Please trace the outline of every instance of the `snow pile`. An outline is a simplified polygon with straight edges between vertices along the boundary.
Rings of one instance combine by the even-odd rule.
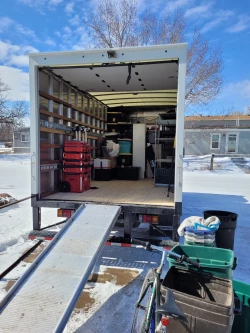
[[[210,167],[211,155],[207,155],[203,156],[191,156],[185,157],[183,161],[183,165],[184,171],[190,172],[194,172],[201,171],[204,173],[224,174],[229,173],[244,173],[244,171],[239,168],[232,162],[230,157],[215,157],[214,160],[213,166],[213,170],[210,170]]]

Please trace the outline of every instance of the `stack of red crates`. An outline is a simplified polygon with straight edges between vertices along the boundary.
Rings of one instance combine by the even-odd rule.
[[[64,143],[63,162],[63,181],[69,182],[71,187],[71,192],[81,193],[85,191],[90,189],[91,169],[91,156],[90,151],[91,153],[90,147],[87,143],[79,141],[67,141]]]

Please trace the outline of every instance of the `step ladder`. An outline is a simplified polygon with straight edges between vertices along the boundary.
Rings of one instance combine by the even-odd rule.
[[[96,261],[119,215],[121,207],[117,206],[95,205],[82,205],[69,220],[66,224],[46,248],[26,271],[5,296],[0,303],[0,333],[19,333],[23,332],[28,333],[62,333],[65,326],[84,287],[94,267]]]

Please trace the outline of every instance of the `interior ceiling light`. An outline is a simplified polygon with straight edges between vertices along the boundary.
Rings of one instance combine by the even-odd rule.
[[[107,50],[108,58],[116,58],[117,56],[116,52],[113,50],[109,50],[108,52]]]

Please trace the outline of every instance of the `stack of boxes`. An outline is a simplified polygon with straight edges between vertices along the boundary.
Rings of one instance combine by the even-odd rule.
[[[86,142],[74,141],[67,141],[64,143],[63,164],[63,181],[67,181],[70,185],[71,189],[71,192],[81,193],[85,191],[90,189],[91,169],[91,156],[90,152],[91,152],[90,146]]]

